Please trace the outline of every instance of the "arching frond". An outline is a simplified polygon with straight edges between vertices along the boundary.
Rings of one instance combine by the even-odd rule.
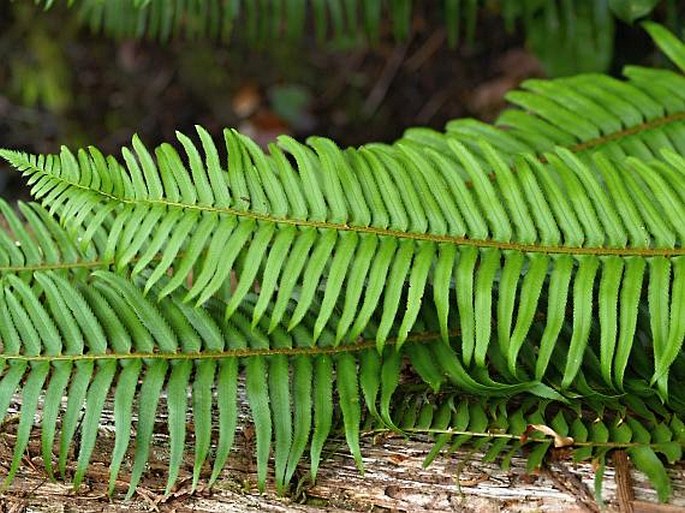
[[[321,287],[324,294],[313,332],[316,341],[340,301],[344,304],[336,331],[336,343],[357,338],[379,307],[382,315],[376,337],[379,350],[390,336],[396,336],[400,346],[414,324],[429,286],[443,334],[447,333],[449,313],[457,309],[461,334],[460,358],[465,366],[485,367],[489,350],[495,343],[515,375],[522,345],[541,327],[536,378],[542,380],[554,347],[559,343],[568,308],[573,308],[573,321],[561,384],[569,388],[580,369],[595,320],[600,323],[601,365],[606,384],[621,388],[641,309],[646,308],[653,342],[648,349],[654,359],[653,380],[667,398],[667,373],[685,337],[681,320],[683,273],[684,160],[671,149],[679,147],[680,118],[645,129],[657,142],[651,148],[663,162],[649,162],[633,147],[624,148],[630,159],[598,151],[584,158],[571,151],[586,138],[605,132],[570,110],[556,110],[557,124],[568,122],[566,142],[572,149],[560,147],[541,156],[518,156],[509,167],[506,156],[484,141],[467,146],[451,135],[405,138],[393,145],[370,144],[358,149],[339,150],[329,139],[311,138],[306,146],[284,136],[265,153],[249,139],[229,129],[223,133],[229,160],[222,165],[217,147],[207,132],[198,127],[203,154],[186,135],[178,134],[186,155],[185,162],[168,143],[157,148],[156,160],[137,138],[123,153],[125,166],[92,150],[73,156],[66,148],[59,157],[37,158],[10,151],[2,154],[40,186],[33,191],[71,224],[89,220],[84,239],[114,212],[105,255],[123,269],[136,257],[134,275],[152,265],[146,291],[172,270],[174,275],[159,294],[162,298],[194,276],[186,299],[201,304],[221,290],[235,271],[238,283],[225,312],[230,317],[256,281],[261,286],[252,321],[256,324],[273,302],[272,328],[279,323],[296,287],[300,290],[289,328],[297,326]],[[607,93],[620,102],[622,88],[637,89],[630,82],[619,82],[616,91]],[[512,129],[504,137],[523,146]],[[666,74],[662,82],[665,88],[674,75]],[[668,112],[664,105],[652,115]]]

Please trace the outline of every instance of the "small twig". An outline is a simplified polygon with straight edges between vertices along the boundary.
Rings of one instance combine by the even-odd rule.
[[[159,504],[162,497],[148,490],[141,487],[136,488],[136,494],[140,496],[153,512],[160,513]]]
[[[617,450],[612,453],[612,458],[615,468],[615,479],[617,486],[617,496],[620,513],[634,513],[633,502],[635,498],[634,493],[632,478],[630,471],[630,465],[627,454],[624,450]]]
[[[405,61],[404,66],[408,72],[413,73],[419,70],[427,60],[431,58],[434,54],[444,46],[446,35],[446,31],[442,28],[437,30],[423,43],[419,49],[415,52]]]
[[[377,82],[371,91],[362,108],[362,112],[365,117],[370,118],[376,111],[385,98],[391,84],[400,69],[409,45],[405,44],[395,49],[388,60]]]

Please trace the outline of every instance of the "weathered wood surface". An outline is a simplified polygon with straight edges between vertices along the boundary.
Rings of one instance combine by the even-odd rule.
[[[432,445],[423,441],[409,441],[396,437],[365,437],[363,443],[365,475],[360,475],[341,441],[332,441],[315,486],[303,486],[288,498],[277,497],[272,489],[261,495],[256,491],[252,441],[249,427],[242,432],[228,467],[212,491],[203,488],[190,493],[190,467],[192,455],[188,457],[181,481],[171,496],[163,497],[165,466],[164,436],[157,437],[148,475],[133,500],[128,502],[121,500],[128,484],[122,480],[112,501],[106,495],[108,454],[111,449],[111,432],[105,431],[97,447],[87,481],[76,493],[70,486],[45,480],[39,451],[39,433],[35,435],[21,472],[12,486],[0,496],[0,512],[36,511],[47,512],[77,511],[86,513],[95,512],[258,512],[380,511],[421,512],[461,511],[466,512],[553,512],[576,513],[601,511],[592,498],[593,470],[590,464],[575,465],[559,460],[537,475],[526,475],[524,460],[514,458],[510,471],[504,472],[496,465],[482,463],[479,455],[463,451],[440,457],[427,469],[422,468],[423,459]],[[614,469],[610,467],[605,472],[604,495],[608,511],[626,511],[631,504],[636,512],[685,511],[685,467],[672,469],[674,488],[672,503],[669,507],[657,506],[656,495],[642,475],[632,474],[635,502],[619,507]],[[10,455],[8,430],[3,436],[0,448],[0,460],[5,467]]]
[[[573,464],[564,449],[557,449],[548,467],[533,475],[526,473],[524,458],[513,457],[509,471],[502,471],[498,464],[482,463],[482,454],[463,449],[451,454],[438,456],[428,468],[423,468],[423,461],[433,446],[428,439],[407,440],[394,434],[368,435],[362,437],[365,474],[360,474],[342,439],[331,439],[324,452],[316,484],[312,486],[307,478],[307,467],[303,463],[288,497],[279,497],[271,487],[262,495],[257,490],[254,438],[243,390],[240,386],[242,427],[236,434],[235,446],[226,468],[213,488],[192,491],[193,440],[191,435],[178,485],[170,496],[164,497],[168,459],[165,408],[159,410],[148,470],[134,498],[128,502],[123,500],[128,487],[128,466],[122,469],[114,497],[107,497],[110,456],[114,442],[114,422],[111,402],[107,402],[100,421],[100,432],[85,483],[76,491],[69,484],[48,481],[43,470],[39,430],[35,428],[21,469],[11,487],[0,491],[0,513],[45,512],[123,513],[162,512],[174,513],[285,512],[315,513],[326,512],[461,512],[486,513],[543,512],[584,513],[615,512],[654,513],[685,512],[685,463],[670,469],[674,493],[669,506],[658,504],[656,494],[644,476],[631,469],[629,464],[619,462],[617,479],[615,466],[606,466],[603,486],[604,509],[600,508],[594,499],[594,470],[591,464]],[[6,475],[11,459],[21,397],[16,395],[5,423],[0,426],[0,476]],[[202,477],[206,482],[212,470],[206,462]],[[187,432],[192,433],[192,419],[189,415]]]

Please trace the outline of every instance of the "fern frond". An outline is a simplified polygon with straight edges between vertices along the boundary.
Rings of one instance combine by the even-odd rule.
[[[475,120],[456,120],[448,124],[447,132],[458,136],[470,146],[475,146],[475,141],[485,137],[498,149],[510,155],[520,152],[532,152],[539,155],[557,146],[563,146],[583,157],[599,151],[619,160],[629,155],[643,159],[661,158],[660,152],[664,149],[681,152],[683,147],[685,114],[685,98],[682,92],[685,79],[680,75],[670,71],[628,66],[624,71],[629,81],[623,82],[601,75],[582,75],[553,81],[531,80],[522,83],[523,90],[510,93],[507,99],[526,110],[506,110],[496,124],[506,130],[499,130]],[[424,140],[430,136],[430,132],[408,132],[408,138]]]
[[[195,434],[194,484],[198,483],[211,446],[212,419],[217,411],[219,436],[210,483],[217,478],[228,455],[237,425],[239,376],[245,375],[245,392],[256,428],[259,483],[264,486],[269,455],[274,451],[276,487],[284,491],[311,437],[311,473],[315,477],[322,448],[334,422],[334,394],[338,396],[348,443],[360,467],[359,434],[361,417],[360,398],[375,412],[379,394],[381,417],[392,426],[389,409],[400,375],[400,355],[390,347],[380,356],[372,339],[333,345],[333,333],[326,328],[315,345],[310,333],[316,316],[309,312],[291,334],[263,319],[256,327],[248,323],[256,302],[248,295],[227,324],[223,317],[225,305],[213,299],[202,310],[181,302],[183,291],[176,291],[158,303],[145,298],[140,289],[123,276],[107,271],[112,262],[98,258],[100,248],[88,246],[89,261],[70,241],[67,233],[38,204],[19,205],[29,223],[23,223],[5,202],[0,202],[8,232],[0,231],[0,261],[9,264],[0,267],[0,330],[1,340],[0,405],[6,409],[16,392],[23,396],[13,460],[4,482],[9,483],[18,469],[42,398],[41,447],[47,475],[53,476],[53,450],[59,421],[61,425],[56,463],[64,478],[70,452],[81,424],[73,482],[77,487],[85,475],[98,432],[99,421],[107,399],[113,400],[116,434],[111,466],[110,492],[126,455],[134,411],[138,416],[130,493],[137,487],[149,455],[149,444],[161,398],[165,396],[171,447],[167,492],[177,479],[186,440],[186,413],[193,411]],[[470,377],[456,365],[449,368],[447,379],[473,393],[508,396],[525,391],[561,398],[538,383],[505,383]],[[419,321],[420,331],[409,336],[405,345],[426,376],[424,360],[431,357],[431,345],[443,345],[435,323],[427,319]],[[374,334],[375,318],[364,335]],[[156,283],[151,292],[158,293],[164,286]],[[293,311],[289,304],[285,321]],[[432,378],[433,388],[441,386]]]
[[[510,397],[524,392],[542,397],[545,404],[551,399],[569,401],[552,388],[525,377],[534,370],[527,364],[513,377],[493,347],[493,372],[467,370],[461,363],[459,335],[451,323],[447,328],[448,345],[440,337],[441,322],[433,308],[423,305],[413,331],[403,340],[385,340],[389,346],[379,355],[374,338],[384,318],[374,313],[364,332],[365,340],[350,340],[337,345],[332,327],[340,324],[343,304],[338,304],[317,342],[311,335],[319,316],[313,308],[289,334],[284,328],[297,308],[287,304],[281,325],[272,325],[273,303],[255,326],[250,323],[260,299],[246,295],[228,322],[224,318],[226,304],[211,298],[203,308],[194,308],[181,300],[189,291],[181,286],[157,302],[145,297],[141,289],[125,277],[106,270],[111,262],[96,257],[108,245],[103,241],[88,250],[92,260],[84,263],[63,229],[39,205],[20,206],[30,223],[26,228],[4,203],[0,205],[19,247],[11,241],[0,248],[19,254],[2,258],[13,265],[0,270],[0,327],[2,338],[0,385],[0,406],[6,409],[15,393],[21,393],[22,403],[13,457],[5,483],[17,472],[29,439],[36,412],[40,411],[42,456],[48,475],[53,476],[53,448],[61,421],[56,461],[60,474],[65,477],[71,446],[79,444],[72,480],[76,486],[84,479],[97,436],[100,418],[107,401],[112,399],[116,431],[110,470],[110,493],[128,450],[134,414],[137,418],[129,494],[133,493],[142,476],[150,451],[150,442],[161,402],[166,406],[170,450],[167,493],[177,480],[187,440],[186,415],[192,410],[195,446],[192,483],[197,484],[211,452],[213,436],[218,436],[209,483],[214,482],[226,462],[237,426],[240,377],[244,375],[244,391],[255,427],[259,487],[264,487],[269,458],[273,452],[277,488],[284,492],[309,442],[312,474],[315,478],[324,443],[334,425],[335,407],[338,403],[349,448],[361,468],[359,441],[364,402],[370,413],[392,429],[416,429],[400,418],[393,407],[400,378],[402,357],[406,355],[418,374],[434,390],[451,387],[483,397]],[[630,369],[625,380],[631,409],[640,412],[640,401],[652,401],[646,377]],[[579,375],[600,387],[583,385],[576,390],[590,398],[602,391],[594,340]],[[451,398],[441,408],[440,423],[430,422],[430,429],[459,429],[464,419],[452,422],[451,411],[482,408],[469,403],[458,407]],[[474,410],[473,421],[460,430],[485,432],[485,416]],[[620,398],[603,397],[599,404],[618,408],[624,404]],[[634,446],[643,461],[651,461],[653,448]],[[156,297],[168,284],[166,276],[149,289]],[[565,371],[556,358],[552,362],[552,382]],[[435,454],[453,438],[446,432],[437,442]],[[675,458],[671,440],[664,439],[663,451]],[[533,466],[546,452],[538,449],[530,458]],[[63,257],[57,249],[62,243],[71,257]],[[682,357],[672,367],[683,374]],[[218,416],[218,427],[213,429],[212,419]],[[554,351],[566,351],[561,342]],[[563,330],[573,329],[567,320]],[[403,345],[401,353],[391,346]],[[526,357],[535,350],[527,346]]]
[[[562,146],[583,157],[599,151],[617,159],[632,156],[643,159],[661,159],[661,150],[668,149],[682,154],[684,138],[685,100],[683,89],[685,81],[682,75],[671,71],[629,66],[623,71],[628,80],[624,82],[601,75],[584,75],[551,81],[529,80],[522,84],[524,91],[514,91],[508,95],[509,100],[524,110],[507,110],[496,123],[503,131],[474,120],[454,120],[447,125],[448,133],[456,135],[471,148],[477,148],[477,141],[484,137],[501,152],[512,156],[521,152],[530,152],[540,155],[556,146]],[[439,144],[440,138],[425,130],[409,130],[407,137],[418,142]],[[664,49],[666,42],[661,37],[657,41]]]
[[[193,481],[196,485],[210,450],[213,411],[218,410],[219,436],[210,483],[215,480],[227,459],[237,425],[239,374],[245,372],[245,392],[255,427],[259,487],[264,487],[269,456],[273,445],[277,486],[282,491],[291,477],[310,437],[320,442],[312,448],[312,463],[314,470],[320,458],[321,442],[327,438],[332,422],[333,391],[338,390],[350,448],[361,466],[358,442],[360,416],[357,362],[367,353],[375,353],[373,346],[361,344],[326,351],[332,337],[329,333],[317,347],[312,346],[311,336],[299,328],[292,335],[279,328],[267,339],[263,326],[252,327],[244,316],[251,311],[247,302],[227,324],[215,303],[207,310],[189,308],[175,296],[156,304],[149,301],[127,279],[107,271],[95,271],[87,281],[71,282],[52,271],[35,272],[36,286],[30,287],[13,275],[4,279],[0,309],[3,318],[2,379],[0,383],[0,403],[6,410],[15,391],[23,395],[13,459],[5,483],[11,481],[21,462],[41,396],[46,395],[41,424],[43,457],[48,473],[52,475],[52,452],[58,419],[62,424],[58,456],[59,470],[64,477],[69,451],[74,442],[80,412],[84,407],[77,461],[72,480],[76,487],[83,480],[93,448],[105,399],[113,395],[116,435],[111,467],[110,492],[113,487],[129,443],[133,411],[137,412],[136,440],[129,495],[135,490],[148,460],[149,447],[162,393],[166,391],[170,453],[167,493],[177,479],[186,442],[186,413],[192,408],[195,428],[195,457]],[[319,391],[314,405],[307,391],[325,386],[328,392]],[[63,394],[67,397],[66,410],[59,407]],[[187,388],[193,389],[191,406],[187,400]]]
[[[581,75],[552,81],[544,80],[528,80],[522,83],[523,91],[513,91],[507,95],[508,100],[522,110],[506,110],[495,123],[496,127],[471,119],[452,120],[446,127],[448,133],[456,136],[475,153],[479,154],[479,163],[487,164],[479,149],[479,142],[485,139],[510,161],[518,153],[535,153],[544,162],[543,153],[559,146],[564,147],[581,157],[587,164],[594,165],[590,155],[599,152],[618,160],[631,156],[645,160],[662,159],[661,151],[669,150],[682,154],[685,147],[685,79],[681,74],[666,70],[627,66],[623,69],[627,80],[623,81],[597,74]],[[685,59],[682,55],[683,45],[675,36],[659,25],[645,22],[645,27],[661,50],[669,56],[681,71],[685,71]],[[432,130],[422,129],[409,129],[405,135],[406,139],[431,146],[438,150],[444,150],[443,137]]]
[[[564,458],[578,462],[592,460],[599,467],[603,466],[613,450],[625,450],[637,469],[648,476],[661,501],[667,501],[671,493],[671,484],[662,459],[671,464],[682,459],[685,442],[681,417],[672,413],[663,414],[650,411],[649,406],[643,405],[644,415],[622,409],[602,408],[598,410],[573,408],[554,403],[534,401],[515,402],[496,400],[485,402],[481,398],[470,400],[462,395],[422,396],[405,394],[402,401],[396,401],[393,413],[400,428],[410,436],[429,434],[435,437],[435,446],[426,459],[426,466],[441,452],[452,452],[465,445],[484,453],[483,462],[499,461],[506,469],[513,456],[524,452],[529,472],[540,467],[548,455],[556,450]]]
[[[663,80],[653,80],[657,96],[634,114],[631,106],[613,134],[606,131],[606,117],[586,118],[568,109],[554,109],[550,98],[525,100],[560,125],[549,133],[569,135],[548,144],[569,144],[544,153],[541,160],[530,155],[513,158],[485,142],[462,144],[459,136],[417,132],[393,145],[370,144],[358,149],[339,150],[329,139],[311,138],[306,146],[284,137],[266,153],[237,131],[224,131],[229,162],[221,164],[218,150],[208,133],[197,127],[204,156],[188,137],[178,134],[188,161],[187,165],[169,144],[156,149],[156,161],[138,139],[123,153],[125,166],[92,150],[74,157],[66,148],[59,157],[37,158],[10,151],[2,154],[41,187],[33,192],[61,214],[68,224],[88,219],[88,231],[96,230],[112,211],[115,215],[105,254],[123,268],[138,254],[133,274],[140,273],[158,257],[146,284],[146,291],[171,270],[174,275],[158,295],[165,297],[193,275],[193,283],[185,299],[201,304],[220,290],[235,271],[239,281],[225,312],[230,317],[256,281],[261,286],[252,321],[257,324],[270,303],[275,303],[272,327],[279,323],[296,286],[301,289],[289,328],[297,326],[320,287],[324,294],[314,330],[315,341],[328,324],[335,305],[344,302],[335,343],[357,337],[378,307],[382,311],[377,337],[379,350],[390,335],[396,336],[400,347],[413,325],[430,286],[443,333],[448,332],[447,320],[456,303],[461,332],[460,356],[465,366],[484,367],[490,346],[496,343],[515,375],[521,347],[535,325],[542,328],[536,378],[543,379],[569,306],[573,305],[573,324],[562,385],[569,388],[580,368],[595,318],[600,322],[601,360],[606,384],[621,387],[642,303],[648,308],[653,339],[654,379],[666,399],[668,368],[682,346],[683,332],[679,317],[683,248],[683,159],[671,150],[681,145],[683,122],[658,91],[678,77],[665,73]],[[672,117],[628,136],[622,159],[612,158],[611,144],[619,144],[624,122],[639,123],[667,113]],[[580,149],[599,133],[610,142],[606,153],[574,154]],[[513,148],[524,147],[526,122],[500,136]],[[654,139],[651,149],[663,162],[645,162],[638,137]],[[619,105],[628,105],[618,93],[638,88],[630,82],[615,82],[615,91],[607,93]],[[536,128],[553,126],[535,116],[523,114],[519,118],[537,122]],[[580,78],[579,90],[591,89],[588,78]],[[566,81],[548,81],[551,91]],[[545,312],[544,323],[535,322],[535,314]],[[619,212],[614,206],[620,201],[628,206]]]

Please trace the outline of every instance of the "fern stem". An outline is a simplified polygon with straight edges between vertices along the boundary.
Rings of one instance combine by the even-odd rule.
[[[592,247],[559,246],[508,242],[489,239],[473,239],[455,236],[401,231],[368,226],[359,226],[347,224],[280,217],[255,212],[239,210],[228,207],[215,207],[191,205],[163,200],[137,200],[121,198],[114,195],[90,189],[78,183],[60,178],[58,179],[73,188],[87,191],[124,205],[147,205],[193,210],[203,213],[214,213],[277,224],[357,233],[428,242],[453,244],[463,246],[498,249],[504,251],[520,251],[526,253],[585,255],[597,256],[644,257],[671,257],[685,255],[685,248],[681,247],[668,248]],[[37,173],[45,173],[40,168],[34,168]]]
[[[577,153],[595,148],[604,144],[617,141],[626,137],[639,134],[646,131],[662,127],[669,124],[681,121],[685,121],[685,112],[679,112],[669,115],[658,117],[652,120],[611,133],[603,136],[588,140],[584,142],[569,147],[570,151]]]
[[[520,441],[524,438],[520,435],[508,433],[498,433],[456,430],[450,429],[418,428],[403,428],[402,431],[406,433],[415,434],[450,435],[458,436],[462,435],[466,436],[484,438],[501,438]],[[656,448],[664,444],[656,443],[628,442],[609,442],[575,441],[570,447],[597,447],[613,449],[637,447],[651,447]],[[550,437],[538,438],[525,437],[525,442],[550,443]],[[379,434],[393,432],[386,429],[379,429],[366,434]]]
[[[306,356],[327,355],[358,352],[376,348],[376,340],[362,340],[354,344],[324,347],[258,348],[235,349],[224,351],[208,351],[173,353],[167,352],[150,353],[146,352],[116,353],[84,354],[69,355],[65,354],[55,355],[4,355],[0,354],[0,361],[47,362],[66,362],[113,360],[215,360],[230,358],[244,358],[281,355],[290,356]],[[443,336],[438,332],[425,332],[412,334],[402,343],[426,343],[440,340]],[[387,345],[397,345],[397,339],[388,339]],[[450,336],[458,336],[459,330],[450,331]]]
[[[1,273],[34,272],[56,270],[65,270],[79,268],[91,269],[110,266],[115,262],[112,260],[91,260],[93,261],[69,262],[63,263],[65,262],[51,264],[45,263],[30,265],[8,266],[0,266],[0,273]]]

